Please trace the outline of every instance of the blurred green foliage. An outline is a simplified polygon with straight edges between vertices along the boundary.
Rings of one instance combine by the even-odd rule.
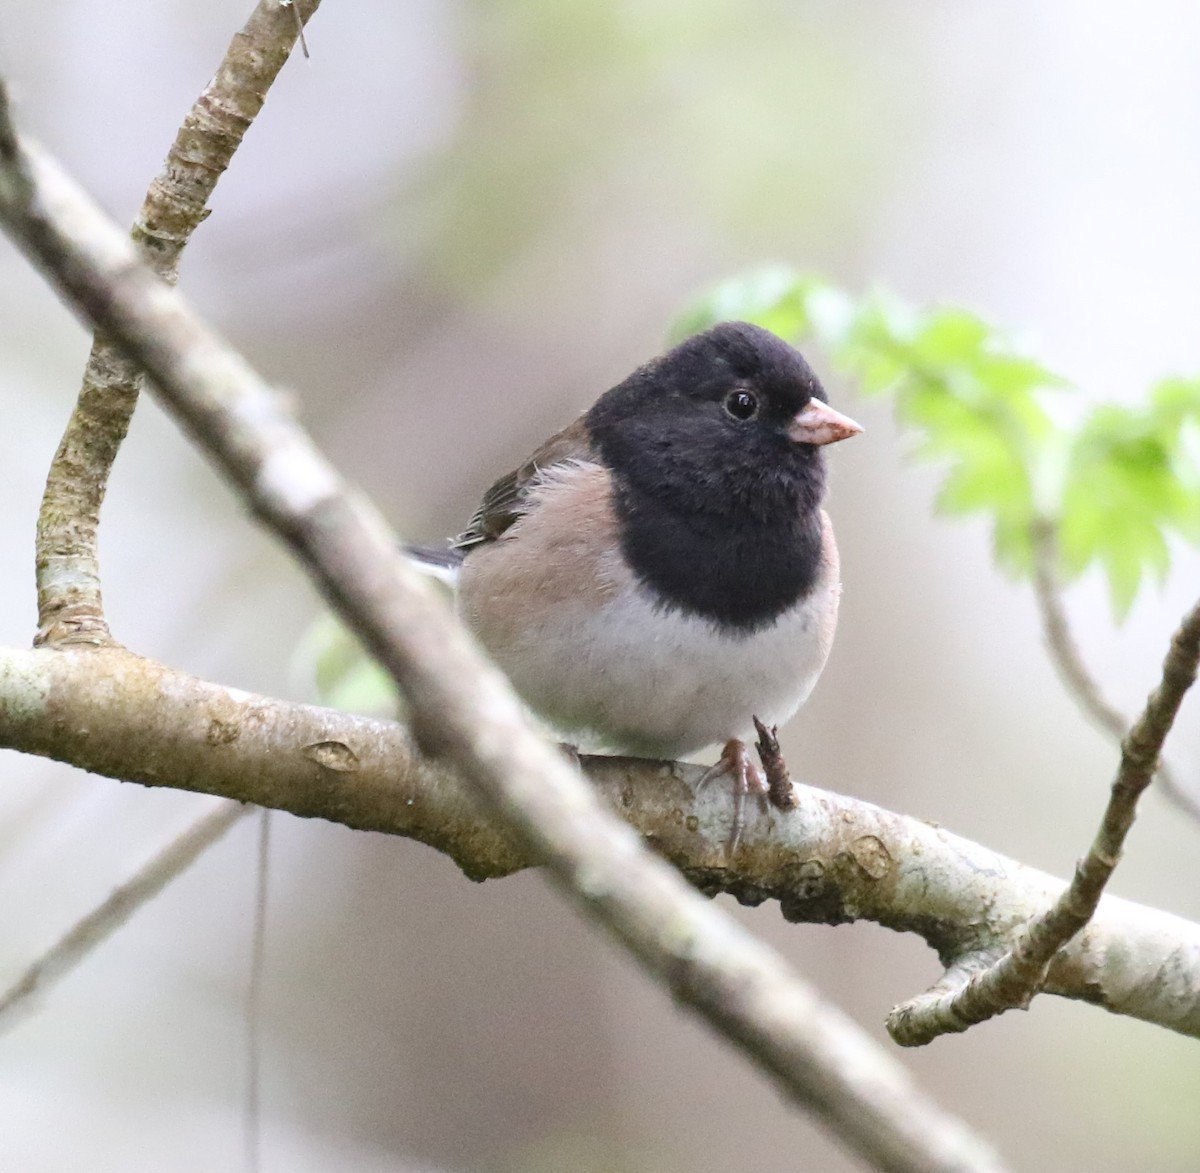
[[[832,264],[857,237],[857,227],[929,135],[931,95],[911,84],[911,74],[938,55],[929,35],[938,20],[878,12],[867,25],[849,6],[806,6],[771,0],[752,9],[734,0],[658,0],[654,3],[597,4],[579,0],[470,0],[461,7],[465,42],[463,106],[450,112],[455,133],[417,172],[404,171],[387,229],[396,241],[421,248],[429,273],[445,286],[478,299],[501,277],[531,281],[530,307],[550,277],[572,283],[589,264],[619,262],[622,274],[646,263],[640,252],[648,240],[684,264],[695,264],[692,239],[725,241],[738,254],[755,255],[770,247]],[[887,137],[863,133],[883,121],[891,128]],[[543,264],[542,256],[574,259],[571,266]]]
[[[1200,544],[1200,379],[1164,379],[1138,407],[1083,404],[1069,381],[1019,352],[1005,335],[969,311],[950,307],[916,309],[883,292],[855,298],[820,279],[774,266],[726,281],[699,298],[676,322],[672,337],[679,339],[724,319],[750,320],[797,344],[815,342],[868,396],[889,395],[899,420],[918,435],[917,454],[947,467],[937,506],[950,514],[981,513],[992,520],[997,561],[1008,572],[1024,578],[1033,573],[1034,543],[1039,530],[1057,536],[1058,572],[1069,580],[1096,566],[1106,575],[1115,614],[1123,618],[1148,575],[1162,579],[1169,569],[1171,536]]]
[[[313,689],[320,703],[343,711],[384,718],[397,718],[403,709],[398,688],[385,670],[367,654],[358,640],[342,622],[330,612],[323,612],[311,623],[292,654],[291,673],[303,693]]]

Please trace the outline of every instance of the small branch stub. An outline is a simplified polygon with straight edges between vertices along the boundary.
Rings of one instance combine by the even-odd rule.
[[[768,796],[773,806],[780,810],[794,809],[798,803],[791,777],[779,745],[777,726],[768,727],[755,716],[754,722],[758,737],[756,747],[768,784]]]

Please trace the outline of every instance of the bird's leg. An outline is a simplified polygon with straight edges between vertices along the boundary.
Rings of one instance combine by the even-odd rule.
[[[792,809],[799,804],[787,766],[779,747],[776,726],[767,727],[755,716],[754,722],[758,737],[756,747],[766,779],[768,797],[772,805],[781,810]]]
[[[564,758],[577,770],[582,771],[582,759],[578,746],[574,744],[566,742],[559,742],[558,747]]]
[[[761,768],[751,758],[746,744],[737,738],[726,742],[718,762],[703,774],[697,786],[698,791],[715,779],[729,777],[733,783],[734,806],[733,821],[727,855],[732,860],[740,841],[745,822],[745,797],[752,793],[761,799],[769,793],[768,783]]]

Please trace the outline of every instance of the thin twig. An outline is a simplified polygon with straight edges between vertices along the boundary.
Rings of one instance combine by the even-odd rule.
[[[310,60],[310,55],[305,36],[303,21],[298,8],[293,0],[279,0],[280,6],[291,7],[294,14],[298,40],[301,48],[303,57]]]
[[[1151,694],[1140,717],[1123,740],[1121,759],[1102,822],[1087,855],[1078,863],[1070,885],[1046,912],[1037,915],[1020,931],[1013,947],[996,961],[979,969],[953,991],[940,988],[896,1008],[889,1019],[889,1029],[896,1040],[906,1045],[921,1045],[944,1033],[961,1031],[1012,1008],[1025,1007],[1045,982],[1048,967],[1055,954],[1088,923],[1121,856],[1124,843],[1136,817],[1137,801],[1153,779],[1164,741],[1173,724],[1183,697],[1195,681],[1200,658],[1200,601],[1187,614],[1174,635],[1163,665],[1161,680]]]
[[[907,1072],[791,972],[781,958],[689,888],[669,866],[646,851],[629,827],[615,819],[581,777],[532,728],[504,676],[482,657],[441,598],[404,562],[393,534],[359,495],[350,490],[287,413],[285,401],[189,310],[181,298],[138,265],[126,240],[47,156],[25,143],[4,171],[21,170],[37,189],[35,199],[12,198],[12,185],[0,185],[0,221],[76,310],[106,330],[151,377],[156,390],[270,529],[285,539],[336,610],[392,675],[406,698],[421,747],[461,773],[520,845],[545,866],[581,910],[611,931],[672,993],[761,1066],[795,1102],[816,1114],[843,1141],[880,1169],[916,1173],[998,1169],[992,1151],[915,1089]]]
[[[101,333],[95,335],[78,400],[50,468],[37,525],[36,552],[39,622],[37,642],[101,645],[113,640],[104,617],[97,543],[98,520],[112,465],[128,429],[142,382],[142,372]],[[260,0],[243,28],[234,37],[218,69],[185,118],[159,175],[151,184],[131,232],[140,256],[164,281],[175,282],[180,258],[193,232],[208,214],[207,202],[262,105],[269,88],[288,57],[305,20],[315,11],[321,0],[290,5],[293,15],[284,12],[277,0]]]
[[[8,1025],[17,1009],[75,968],[100,944],[106,940],[140,908],[159,893],[223,835],[249,809],[238,802],[226,800],[210,810],[161,850],[130,879],[115,889],[103,902],[74,924],[67,933],[26,970],[16,982],[0,995],[0,1024]]]
[[[263,989],[268,895],[271,811],[264,807],[260,811],[257,843],[255,891],[250,972],[246,1002],[247,1085],[246,1090],[245,1131],[247,1173],[258,1173],[261,1168],[262,1134],[261,1106]]]
[[[1129,729],[1130,721],[1105,698],[1097,682],[1085,665],[1081,651],[1071,630],[1057,573],[1058,547],[1056,528],[1049,519],[1039,519],[1033,526],[1034,590],[1042,622],[1045,640],[1053,662],[1068,693],[1085,713],[1119,745]],[[1200,802],[1180,781],[1166,763],[1160,762],[1156,776],[1160,790],[1182,811],[1200,821]]]

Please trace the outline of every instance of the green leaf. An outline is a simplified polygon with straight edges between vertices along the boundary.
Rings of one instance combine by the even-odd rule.
[[[676,320],[670,331],[671,342],[677,342],[722,321],[738,320],[752,322],[786,339],[796,341],[807,335],[811,327],[806,301],[820,283],[814,278],[803,278],[784,266],[768,266],[716,285],[691,304]]]
[[[399,694],[387,672],[367,655],[355,637],[333,615],[326,613],[315,619],[301,639],[292,655],[292,670],[297,677],[313,685],[321,703],[340,710],[368,715],[395,717],[401,706]]]
[[[1189,422],[1195,424],[1200,423],[1200,380],[1173,376],[1161,381],[1152,389],[1150,399],[1154,415],[1161,427],[1175,434]]]
[[[960,309],[947,308],[933,311],[924,317],[913,339],[912,352],[918,363],[936,368],[968,367],[974,364],[991,337],[991,332],[985,324],[972,314]]]
[[[1196,491],[1197,468],[1182,458],[1182,441],[1189,416],[1196,402],[1180,380],[1156,387],[1147,406],[1134,408],[1105,405],[1094,410],[1080,428],[1069,456],[1060,523],[1063,560],[1069,572],[1080,573],[1096,562],[1106,571],[1116,613],[1125,615],[1147,571],[1162,579],[1170,565],[1168,537],[1172,532],[1194,542],[1200,539],[1200,495]]]

